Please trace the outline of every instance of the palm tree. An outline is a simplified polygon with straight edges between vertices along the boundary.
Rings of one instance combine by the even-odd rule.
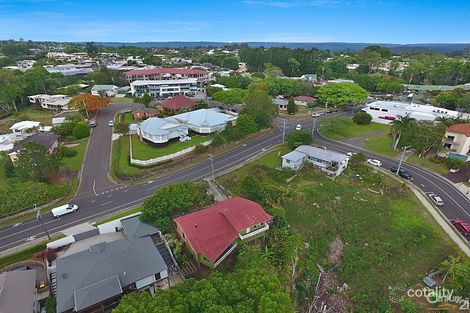
[[[441,270],[445,272],[444,279],[443,277],[443,281],[444,283],[448,276],[449,278],[450,276],[451,280],[455,280],[456,276],[458,276],[459,268],[461,264],[461,260],[460,257],[451,255],[445,260],[441,263]]]
[[[391,134],[393,138],[393,149],[396,150],[399,142],[403,134],[415,120],[415,119],[410,117],[408,113],[404,116],[400,116],[397,120],[396,118],[392,123],[391,130]]]

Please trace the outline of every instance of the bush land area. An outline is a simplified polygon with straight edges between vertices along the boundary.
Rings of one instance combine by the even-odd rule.
[[[285,180],[295,174],[290,171],[277,171],[273,169],[273,155],[277,155],[279,151],[275,151],[256,162],[220,178],[220,182],[234,193],[260,201],[268,211],[276,217],[281,211],[292,232],[298,233],[309,246],[302,257],[310,263],[318,264],[327,269],[332,269],[341,283],[345,282],[351,287],[342,295],[353,302],[355,312],[384,312],[392,309],[389,297],[389,287],[412,286],[419,282],[423,274],[438,266],[448,255],[458,253],[454,245],[438,226],[421,204],[404,185],[379,174],[375,174],[367,167],[361,164],[351,165],[344,175],[334,181],[309,169],[302,171],[288,184]],[[336,238],[340,238],[344,245],[340,261],[333,265],[329,259],[329,246]],[[308,267],[300,262],[296,284],[302,286],[302,272]],[[297,288],[293,295],[304,296]],[[361,176],[362,180],[354,179],[356,172]],[[296,298],[301,306],[302,301]]]

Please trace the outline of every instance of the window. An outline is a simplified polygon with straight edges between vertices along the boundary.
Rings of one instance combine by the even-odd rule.
[[[447,139],[450,141],[454,141],[455,137],[453,136],[447,136]]]

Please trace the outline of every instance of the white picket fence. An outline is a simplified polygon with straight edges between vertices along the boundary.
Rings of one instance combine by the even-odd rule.
[[[134,165],[143,166],[149,166],[163,162],[184,155],[193,151],[196,149],[196,145],[177,152],[175,153],[159,157],[147,160],[144,160],[134,159],[132,155],[132,144],[130,140],[130,163]],[[211,140],[202,143],[203,146],[208,146],[213,141]]]

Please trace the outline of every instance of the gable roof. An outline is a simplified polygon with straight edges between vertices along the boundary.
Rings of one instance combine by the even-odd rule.
[[[77,311],[84,309],[105,300],[118,295],[122,293],[122,287],[120,283],[118,275],[114,275],[101,281],[86,287],[79,289],[74,292],[74,304],[75,302],[74,310]]]
[[[36,270],[25,270],[23,271],[15,271],[0,273],[0,312],[29,313],[33,313],[34,295],[36,288]]]
[[[332,161],[340,163],[350,158],[347,155],[328,150],[307,145],[304,145],[297,147],[294,151],[307,154],[309,156],[315,157],[324,160],[328,161]]]
[[[271,221],[271,218],[258,203],[239,197],[237,197],[216,203],[209,207],[174,219],[181,229],[194,251],[203,255],[213,262],[215,262],[225,250],[239,235],[241,231],[258,224]]]
[[[141,221],[139,215],[124,219],[121,220],[121,222],[122,226],[127,237],[132,237],[137,238],[152,235],[160,232],[159,230],[151,225],[144,223]]]
[[[177,110],[181,109],[185,107],[193,107],[197,105],[198,104],[194,101],[182,95],[177,95],[172,98],[162,103],[161,106],[162,107],[166,109],[173,110]]]
[[[166,135],[170,133],[169,129],[182,127],[182,126],[175,122],[174,122],[167,118],[163,118],[154,117],[150,118],[149,118],[141,123],[140,123],[139,127],[141,131],[150,135]]]
[[[447,131],[455,133],[463,134],[467,137],[470,137],[470,123],[465,123],[467,124],[455,124],[448,127]]]
[[[125,238],[110,242],[103,242],[93,246],[86,250],[57,259],[56,263],[57,279],[57,311],[62,312],[74,308],[78,306],[82,307],[85,302],[76,303],[76,291],[79,291],[77,300],[81,301],[81,295],[93,290],[95,300],[104,298],[116,290],[113,276],[117,276],[121,285],[125,287],[139,280],[168,269],[161,255],[150,237],[145,237],[141,238]],[[107,284],[108,288],[94,288],[93,286],[99,282]],[[87,300],[86,304],[89,306],[95,304]]]
[[[26,143],[31,142],[37,143],[42,145],[48,150],[52,148],[58,139],[58,135],[51,133],[38,132],[40,133],[37,133],[27,137],[21,141],[16,143],[11,151],[17,151],[21,149]]]
[[[296,96],[294,99],[294,100],[306,102],[313,102],[317,100],[316,98],[309,96]]]
[[[109,90],[117,89],[118,87],[114,85],[94,85],[91,90],[94,91],[111,91]]]
[[[172,116],[170,118],[182,123],[199,127],[211,127],[224,124],[232,120],[236,119],[236,117],[224,113],[220,113],[218,109],[201,109],[193,111],[187,112]]]

